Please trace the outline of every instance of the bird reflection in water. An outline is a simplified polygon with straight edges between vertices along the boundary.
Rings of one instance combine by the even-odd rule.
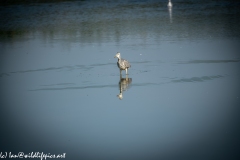
[[[170,23],[172,23],[172,10],[173,4],[172,6],[171,0],[169,0],[168,5],[167,4],[169,13]]]
[[[121,57],[120,53],[118,51],[114,58],[118,58],[118,60],[117,65],[120,71],[120,77],[119,86],[120,93],[116,96],[121,100],[123,99],[123,92],[128,89],[132,81],[132,78],[128,78],[128,72],[127,72],[130,67],[131,67],[130,63],[126,60],[122,58]],[[122,73],[121,71],[124,70],[126,71],[126,78],[122,78]]]
[[[120,74],[119,88],[120,92],[117,96],[121,101],[123,98],[123,92],[129,88],[131,84],[132,80],[132,78],[128,78],[128,75],[126,75],[126,78],[122,78],[122,75]]]

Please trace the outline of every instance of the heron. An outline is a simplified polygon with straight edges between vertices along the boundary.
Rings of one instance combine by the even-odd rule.
[[[171,0],[169,0],[168,5],[166,5],[170,8],[173,6],[171,2]]]
[[[130,63],[126,60],[121,58],[121,56],[119,52],[117,52],[117,53],[114,57],[114,58],[118,58],[118,60],[117,65],[120,70],[120,74],[121,76],[121,71],[124,70],[126,71],[126,76],[127,74],[127,72],[130,67],[131,67]]]

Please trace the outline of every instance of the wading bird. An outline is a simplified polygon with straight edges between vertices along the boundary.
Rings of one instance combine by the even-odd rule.
[[[120,74],[121,76],[121,71],[124,70],[126,71],[126,76],[127,74],[128,67],[129,69],[131,67],[130,63],[126,60],[121,58],[121,56],[119,52],[118,51],[114,58],[118,58],[118,60],[117,65],[120,70]]]

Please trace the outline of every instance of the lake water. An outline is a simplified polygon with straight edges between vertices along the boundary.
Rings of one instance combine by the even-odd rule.
[[[0,152],[24,153],[39,152],[54,154],[66,153],[66,159],[144,159],[148,160],[153,159],[235,159],[239,154],[240,72],[240,39],[239,2],[222,0],[216,1],[192,1],[174,0],[172,9],[168,9],[166,0],[137,1],[73,1],[47,1],[35,3],[31,1],[9,1],[1,2],[0,11],[0,87],[1,139]],[[132,64],[127,76],[123,70],[121,79],[117,65],[117,61],[114,57],[117,51]]]

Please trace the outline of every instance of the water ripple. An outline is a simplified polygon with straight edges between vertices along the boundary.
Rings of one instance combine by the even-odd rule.
[[[192,64],[207,63],[229,63],[236,62],[240,62],[240,60],[192,60],[190,61],[180,62],[177,64]]]
[[[9,72],[12,73],[23,73],[32,72],[45,71],[49,71],[60,70],[65,69],[69,70],[78,69],[84,69],[89,70],[93,68],[94,67],[82,65],[76,65],[74,66],[70,66],[54,67],[44,68],[40,69],[30,70],[25,70],[19,71]]]
[[[43,88],[28,90],[30,91],[34,91],[47,90],[51,91],[52,89],[52,91],[57,90],[69,90],[84,89],[99,88],[105,88],[112,87],[116,87],[115,83],[114,85],[100,85],[86,86],[71,87],[58,87],[60,88],[48,87]]]
[[[6,73],[2,73],[1,72],[0,77],[8,76],[10,75]]]
[[[97,85],[79,86],[71,86],[76,84],[73,83],[58,83],[60,84],[56,84],[42,85],[40,86],[44,86],[43,88],[33,89],[28,91],[39,91],[43,90],[47,91],[62,90],[71,90],[84,89],[101,88],[117,87],[117,85],[116,84],[106,85]],[[200,77],[184,78],[177,79],[173,78],[168,78],[173,80],[166,82],[162,82],[156,83],[152,82],[138,83],[132,85],[136,87],[141,86],[149,86],[162,85],[172,83],[192,82],[202,82],[210,80],[212,80],[224,77],[225,76],[220,75],[217,75],[213,76],[204,76]],[[64,87],[57,87],[59,86],[66,86]]]
[[[61,86],[72,85],[76,85],[73,83],[59,83],[58,84],[54,84],[42,85],[39,86]]]
[[[170,81],[176,83],[183,82],[201,82],[209,80],[211,80],[224,77],[225,76],[219,75],[215,75],[217,76],[207,76],[197,77],[187,78],[183,78],[175,80]]]
[[[83,70],[87,71],[94,68],[94,67],[98,66],[99,68],[99,66],[112,65],[116,63],[107,63],[105,64],[100,64],[84,65],[76,65],[68,66],[52,67],[44,68],[36,69],[24,70],[14,71],[7,73],[0,73],[0,77],[7,76],[9,76],[9,74],[18,73],[23,73],[34,72],[49,71],[60,71],[62,70],[71,71],[75,69],[85,69]]]

